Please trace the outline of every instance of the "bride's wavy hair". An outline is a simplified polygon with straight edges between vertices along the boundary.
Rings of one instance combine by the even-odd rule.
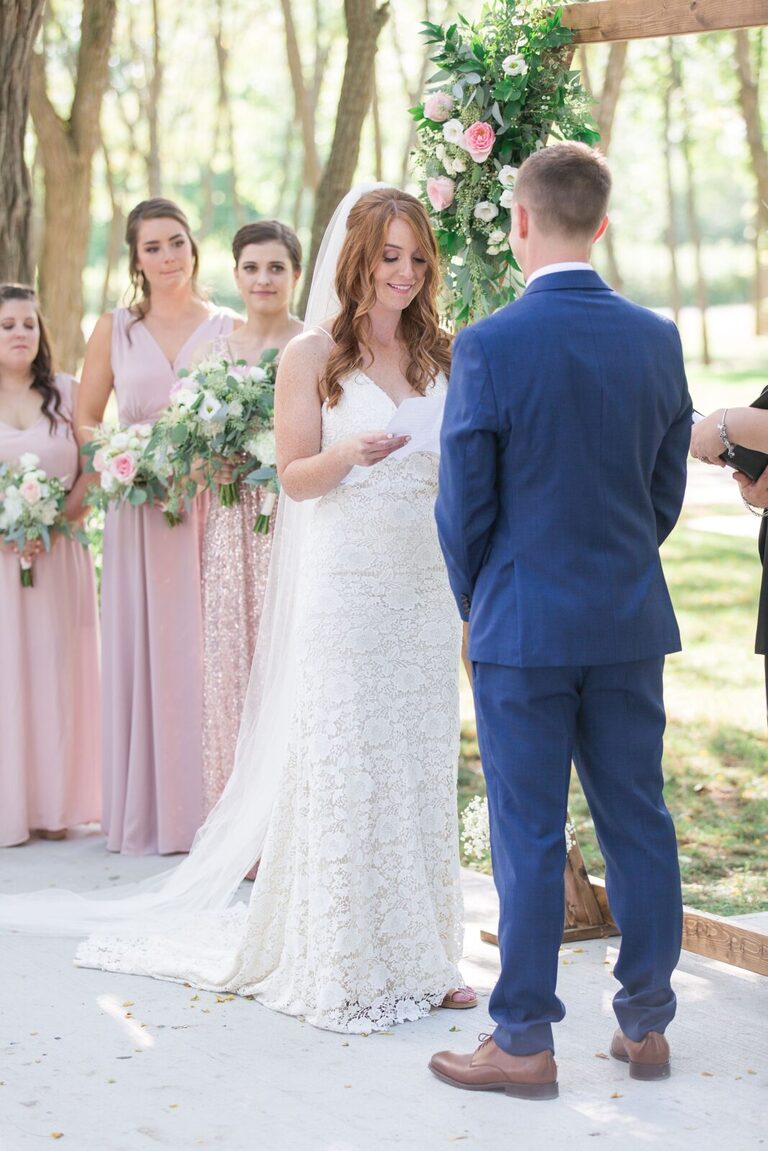
[[[336,406],[343,393],[341,379],[362,366],[364,350],[371,354],[369,342],[370,324],[368,317],[376,302],[374,273],[383,256],[389,223],[397,217],[410,224],[427,264],[422,287],[403,312],[400,323],[400,337],[410,356],[405,375],[412,388],[421,395],[441,369],[447,375],[450,369],[451,339],[439,325],[437,298],[440,280],[438,250],[426,211],[418,199],[395,188],[379,188],[365,194],[353,206],[348,217],[346,234],[337,265],[335,287],[340,306],[331,328],[334,347],[327,361],[321,384],[323,393],[330,407]]]

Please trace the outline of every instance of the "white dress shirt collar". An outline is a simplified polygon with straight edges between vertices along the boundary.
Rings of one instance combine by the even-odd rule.
[[[594,271],[593,267],[590,263],[582,262],[563,262],[546,265],[541,267],[532,273],[526,282],[526,287],[530,286],[535,280],[543,276],[562,272],[579,271]]]

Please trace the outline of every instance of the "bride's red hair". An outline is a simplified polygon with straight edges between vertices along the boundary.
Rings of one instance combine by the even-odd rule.
[[[426,272],[421,290],[403,311],[400,323],[400,338],[409,355],[406,378],[416,392],[422,395],[439,371],[449,374],[451,338],[439,326],[437,303],[440,276],[437,246],[426,211],[417,198],[395,188],[380,188],[364,194],[349,212],[346,235],[338,261],[335,284],[340,307],[331,328],[334,345],[321,380],[321,391],[332,408],[344,394],[341,379],[362,366],[364,349],[370,354],[368,315],[376,301],[374,272],[382,258],[389,224],[394,218],[404,219],[412,228],[422,255],[426,260]]]

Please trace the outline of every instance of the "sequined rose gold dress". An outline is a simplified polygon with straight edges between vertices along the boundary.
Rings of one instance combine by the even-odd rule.
[[[222,507],[216,496],[212,497],[204,533],[202,574],[204,675],[203,684],[203,772],[204,804],[206,814],[216,803],[232,771],[239,728],[264,599],[272,541],[272,530],[267,534],[256,534],[252,529],[261,508],[263,488],[254,489],[241,482],[239,502],[230,507]],[[235,360],[226,339],[215,340],[206,350],[206,354],[221,354],[231,361]]]

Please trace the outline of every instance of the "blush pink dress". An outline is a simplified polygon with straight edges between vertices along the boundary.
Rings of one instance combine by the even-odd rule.
[[[202,708],[203,639],[201,595],[201,551],[207,498],[199,497],[181,524],[170,529],[158,508],[123,506],[108,513],[105,528],[102,585],[104,826],[109,850],[130,854],[187,852],[203,817],[201,712]],[[142,321],[136,322],[126,308],[113,311],[112,369],[121,425],[154,421],[166,405],[177,371],[187,366],[198,346],[232,330],[236,316],[228,310],[214,309],[190,336],[172,365]]]
[[[23,843],[33,829],[56,831],[100,818],[98,617],[94,573],[90,554],[79,542],[58,538],[52,551],[35,559],[33,588],[21,588],[18,557],[0,551],[0,633],[3,651],[0,663],[0,847]],[[62,398],[62,415],[53,431],[44,415],[31,427],[22,431],[0,421],[0,461],[11,463],[29,451],[39,456],[41,469],[72,486],[78,472],[78,449],[71,430],[73,380],[60,374],[55,378]]]

